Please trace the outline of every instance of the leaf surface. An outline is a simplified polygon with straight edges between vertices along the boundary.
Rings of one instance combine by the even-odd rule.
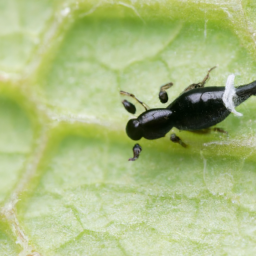
[[[137,162],[128,162],[134,143],[127,138],[124,129],[130,116],[123,108],[119,94],[120,90],[131,92],[151,107],[163,107],[158,98],[159,86],[171,81],[175,84],[168,91],[170,100],[174,100],[189,84],[201,81],[212,66],[219,66],[211,74],[206,86],[224,86],[229,73],[236,74],[235,85],[242,85],[255,80],[256,54],[254,29],[255,23],[253,1],[226,1],[220,6],[217,1],[201,3],[194,1],[139,1],[86,1],[82,2],[42,1],[25,1],[1,3],[3,15],[11,24],[9,28],[0,24],[0,35],[3,46],[0,51],[1,58],[0,121],[1,126],[0,143],[0,203],[2,215],[0,225],[0,248],[7,248],[8,255],[38,255],[125,255],[254,255],[256,246],[256,183],[255,160],[256,99],[252,97],[236,109],[243,117],[230,116],[217,126],[229,132],[229,136],[213,133],[204,135],[174,130],[190,147],[185,149],[171,142],[168,137],[155,141],[140,140],[143,150]],[[17,12],[20,17],[19,21],[12,20]],[[138,112],[144,111],[137,105]],[[16,239],[20,245],[15,244]]]

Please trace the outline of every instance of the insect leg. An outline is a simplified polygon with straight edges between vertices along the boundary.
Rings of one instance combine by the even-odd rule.
[[[194,130],[190,131],[190,132],[198,134],[210,134],[212,130],[210,129],[212,128],[204,128],[206,129]]]
[[[129,113],[134,114],[136,113],[136,109],[135,105],[130,102],[126,100],[123,100],[122,103],[124,107]]]
[[[182,147],[186,148],[187,147],[187,143],[186,145],[175,133],[171,134],[170,139],[170,140],[175,143],[179,143]]]
[[[211,127],[209,128],[198,130],[189,131],[197,134],[209,134],[213,131],[214,132],[225,133],[223,134],[229,135],[227,134],[229,133],[221,128],[215,127]]]
[[[198,83],[194,83],[188,86],[184,91],[185,92],[196,88],[200,88],[204,87],[205,84],[209,78],[209,75],[212,70],[216,68],[216,66],[212,67],[212,68],[208,70],[207,74],[202,81]]]
[[[144,108],[146,112],[149,108],[146,104],[141,101],[136,97],[134,97],[136,96],[132,94],[124,91],[120,91],[120,94],[123,95],[131,97],[134,99],[140,104],[144,107]],[[126,107],[125,108],[128,112],[133,113],[129,111],[124,104],[124,103],[122,104]],[[133,105],[133,104],[127,101],[128,103]]]
[[[139,144],[135,144],[133,148],[133,152],[134,156],[133,158],[129,158],[128,162],[129,161],[134,161],[138,159],[140,154],[142,150],[141,146]]]
[[[173,86],[173,83],[171,82],[169,83],[168,83],[164,85],[163,84],[160,88],[159,96],[159,100],[162,102],[160,103],[166,103],[168,100],[168,95],[166,91],[168,89],[172,86]]]
[[[222,128],[215,127],[211,129],[214,129],[212,130],[220,133],[223,133],[227,135],[228,137],[228,132],[222,129]]]

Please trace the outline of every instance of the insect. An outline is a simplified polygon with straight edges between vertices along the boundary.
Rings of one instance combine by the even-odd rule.
[[[149,109],[149,107],[138,99],[131,93],[120,91],[120,95],[125,95],[131,97],[141,104],[145,110],[145,111],[136,118],[130,119],[126,126],[126,133],[131,139],[136,141],[144,137],[145,139],[152,140],[163,137],[174,127],[180,130],[184,130],[194,132],[203,132],[208,131],[211,129],[218,132],[228,133],[220,128],[210,128],[213,126],[224,120],[231,112],[238,116],[243,115],[235,110],[235,108],[251,96],[256,94],[256,80],[248,84],[234,87],[234,74],[229,75],[225,87],[204,87],[206,82],[209,78],[209,74],[216,67],[212,67],[207,73],[207,74],[201,82],[192,84],[187,87],[180,96],[165,108],[157,108]],[[167,102],[168,98],[166,90],[170,88],[173,84],[169,83],[160,87],[159,98],[161,102]],[[139,158],[140,152],[143,150],[139,144],[135,144],[133,151],[134,157],[129,159],[129,161],[134,161]],[[128,101],[122,102],[126,110],[131,113],[135,113],[136,109],[134,105]],[[174,133],[172,133],[170,139],[173,142],[178,143],[184,147],[188,146]]]

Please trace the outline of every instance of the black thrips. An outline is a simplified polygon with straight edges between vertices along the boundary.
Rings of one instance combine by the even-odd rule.
[[[242,115],[236,111],[235,108],[246,100],[251,96],[256,94],[256,80],[248,84],[239,86],[235,88],[233,85],[234,79],[234,75],[230,75],[227,80],[226,87],[204,87],[205,84],[209,77],[209,73],[216,67],[212,67],[208,72],[202,82],[192,84],[185,89],[183,93],[165,108],[161,108],[149,109],[146,104],[137,99],[133,94],[121,91],[121,95],[127,95],[133,98],[145,108],[145,112],[137,117],[129,120],[126,127],[126,133],[131,139],[136,141],[141,139],[143,137],[150,140],[157,139],[163,137],[174,127],[180,130],[184,130],[188,131],[197,132],[208,130],[210,127],[215,125],[222,121],[232,112],[237,115]],[[160,93],[165,96],[159,96],[161,102],[165,102],[167,94],[165,90],[172,86],[172,82],[160,87]],[[137,143],[133,148],[134,158],[128,159],[133,161],[137,159],[142,149]],[[179,137],[172,133],[170,140],[177,143],[184,147],[187,146]],[[219,128],[213,128],[213,130],[224,133],[228,133]],[[123,103],[127,111],[131,113],[129,104],[128,107]]]

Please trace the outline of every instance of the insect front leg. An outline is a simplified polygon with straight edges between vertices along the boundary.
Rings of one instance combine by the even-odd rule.
[[[134,156],[133,158],[129,158],[128,162],[129,161],[134,161],[138,159],[140,154],[142,150],[141,146],[139,144],[135,144],[133,148],[133,152]]]
[[[175,133],[171,134],[170,139],[170,140],[175,143],[179,143],[182,147],[186,148],[187,147],[187,143],[186,145]]]
[[[168,100],[168,95],[166,91],[168,89],[173,86],[173,83],[171,82],[169,83],[168,83],[164,85],[163,84],[160,88],[159,97],[159,99],[161,103],[166,103]]]
[[[128,96],[132,98],[138,102],[145,110],[146,112],[149,108],[146,104],[141,101],[134,95],[130,93],[124,91],[120,91],[120,94],[126,96]],[[122,103],[124,107],[129,113],[134,114],[136,113],[136,109],[135,105],[130,102],[126,100],[123,100]]]
[[[185,92],[193,89],[200,88],[204,87],[205,83],[206,83],[210,76],[209,75],[212,70],[216,68],[216,66],[212,67],[212,68],[208,70],[207,74],[202,81],[198,83],[194,83],[188,86],[184,91]]]
[[[122,103],[124,107],[127,111],[128,112],[132,114],[135,114],[136,113],[136,109],[135,105],[130,102],[126,100],[123,100]]]

